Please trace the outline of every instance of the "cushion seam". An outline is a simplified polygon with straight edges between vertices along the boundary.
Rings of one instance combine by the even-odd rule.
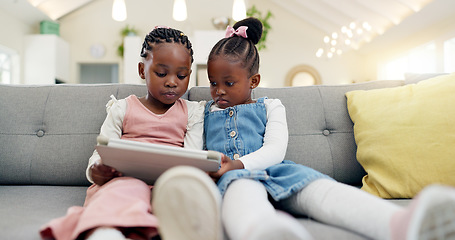
[[[328,129],[327,117],[326,108],[324,102],[324,100],[322,96],[321,88],[319,86],[318,89],[319,97],[320,97],[323,110],[323,114],[324,122],[325,129]],[[329,149],[331,160],[332,174],[331,174],[335,179],[335,170],[333,156],[334,158],[333,153],[332,147],[330,144],[329,140],[327,135],[325,139],[326,141]]]

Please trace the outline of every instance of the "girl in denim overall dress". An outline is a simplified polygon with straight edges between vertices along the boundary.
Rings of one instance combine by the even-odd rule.
[[[216,218],[220,215],[226,233],[230,239],[312,239],[311,235],[292,215],[305,215],[318,221],[353,231],[372,239],[416,239],[418,235],[447,236],[455,232],[451,226],[455,221],[455,215],[443,213],[448,209],[455,212],[455,191],[450,187],[434,186],[425,189],[409,207],[403,208],[354,187],[337,182],[326,175],[305,166],[284,160],[288,139],[288,134],[285,109],[280,100],[263,98],[251,99],[252,89],[256,88],[260,82],[259,67],[259,56],[256,46],[262,34],[262,24],[258,19],[248,18],[236,23],[233,28],[228,27],[226,37],[218,42],[213,48],[208,59],[207,68],[212,100],[206,104],[204,114],[205,149],[218,151],[224,154],[219,172],[208,174],[215,180],[223,198],[221,204],[216,202],[216,193],[210,190],[211,181],[201,183],[207,186],[206,194],[193,195],[185,189],[196,187],[181,179],[178,185],[180,198],[193,198],[205,206],[214,206],[220,204],[221,214],[214,214],[199,225],[222,229]],[[195,211],[181,206],[174,220],[194,217]],[[442,215],[448,216],[445,223],[440,223],[436,217]],[[173,221],[163,222],[162,225],[170,225]]]

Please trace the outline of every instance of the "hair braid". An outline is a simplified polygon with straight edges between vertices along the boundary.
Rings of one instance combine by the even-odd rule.
[[[160,44],[165,42],[170,43],[174,42],[175,43],[179,43],[185,46],[189,50],[191,58],[191,64],[194,61],[193,56],[193,52],[192,45],[188,37],[184,33],[179,30],[175,29],[162,27],[158,27],[153,30],[148,34],[146,35],[143,43],[141,51],[140,56],[145,58],[148,54],[148,51],[152,51],[154,44]]]

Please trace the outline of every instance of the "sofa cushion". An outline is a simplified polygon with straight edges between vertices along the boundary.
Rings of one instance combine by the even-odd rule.
[[[285,159],[305,165],[328,175],[341,182],[354,185],[361,185],[361,180],[365,173],[356,159],[356,148],[353,131],[353,125],[347,112],[345,92],[360,89],[370,89],[399,86],[403,84],[403,81],[375,81],[371,82],[347,85],[294,87],[282,88],[257,88],[253,90],[253,98],[267,97],[280,99],[286,108],[287,122],[289,130],[289,141]],[[198,101],[211,99],[208,87],[199,87],[190,89],[188,96],[190,100]]]
[[[363,179],[363,190],[384,198],[412,198],[425,186],[435,183],[449,184],[455,186],[454,174],[455,170],[454,158],[455,154],[455,125],[453,121],[455,117],[455,74],[437,77],[417,83],[394,88],[365,91],[355,91],[346,93],[349,113],[354,123],[354,132],[357,145],[357,159],[367,172]]]
[[[2,185],[0,189],[0,215],[3,216],[0,220],[1,239],[18,239],[37,240],[41,239],[39,232],[40,228],[51,220],[65,215],[69,207],[74,206],[81,206],[84,202],[87,187],[55,186],[6,186]]]

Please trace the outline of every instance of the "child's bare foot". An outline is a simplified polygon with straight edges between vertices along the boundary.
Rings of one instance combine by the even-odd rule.
[[[407,239],[455,239],[455,188],[437,185],[433,185],[426,188],[414,199],[408,207],[395,214],[392,218],[391,223],[391,229],[392,239],[402,240]]]

